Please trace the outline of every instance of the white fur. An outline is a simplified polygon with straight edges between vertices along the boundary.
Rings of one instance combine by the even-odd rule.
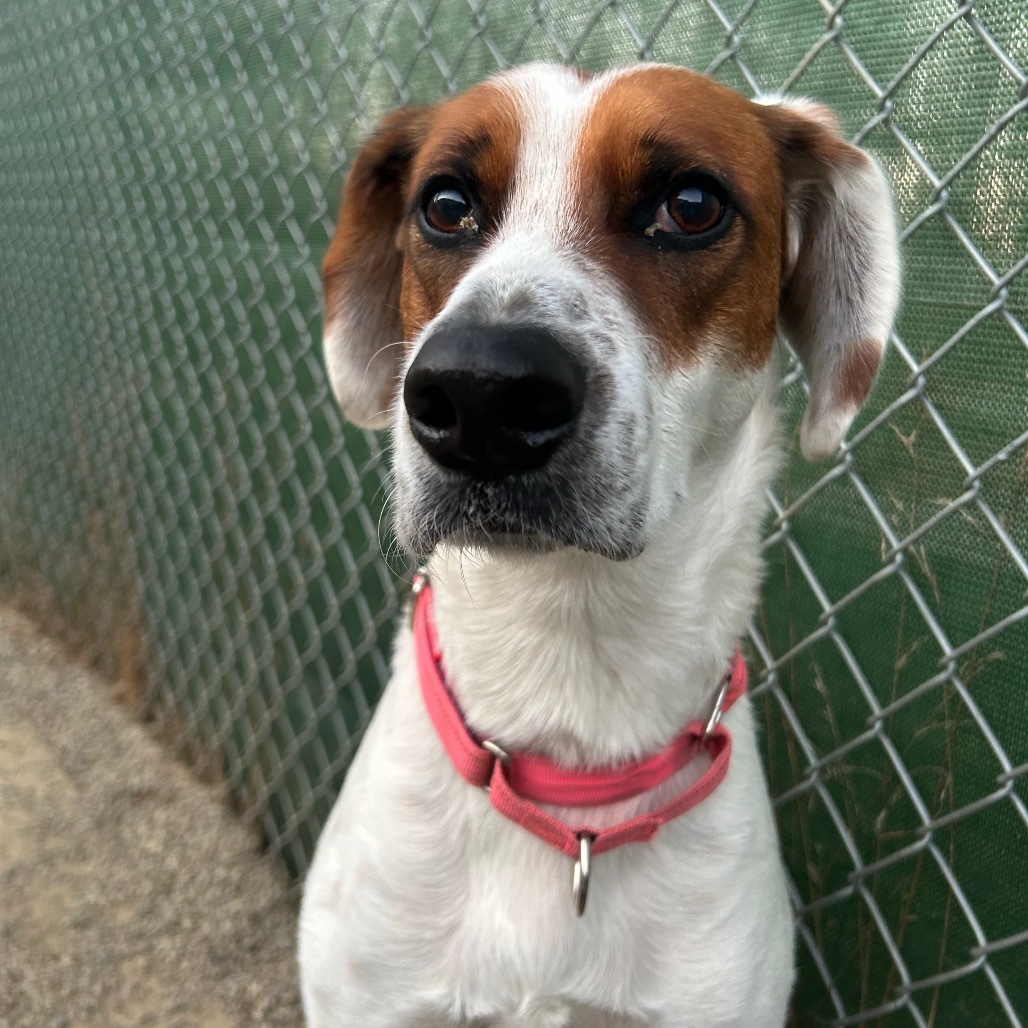
[[[304,898],[300,959],[311,1026],[505,1024],[530,1026],[603,1024],[596,1011],[616,1012],[644,1025],[751,1028],[782,1025],[792,977],[791,920],[749,704],[742,700],[724,718],[735,744],[729,776],[708,800],[643,844],[597,856],[588,910],[580,921],[571,910],[570,861],[492,810],[485,795],[458,780],[429,722],[419,696],[408,630],[399,639],[394,674],[323,836]],[[503,558],[441,547],[430,563],[441,642],[454,685],[471,724],[504,743],[594,762],[651,751],[681,724],[708,711],[715,683],[748,618],[758,578],[757,536],[763,489],[774,470],[775,433],[767,389],[724,461],[698,467],[694,487],[705,497],[656,532],[640,557],[622,564],[568,550],[550,555]],[[639,800],[582,817],[597,825],[626,818],[644,806]]]
[[[728,372],[709,357],[674,373],[662,369],[652,339],[614,283],[574,250],[575,186],[567,170],[582,119],[612,75],[584,83],[565,70],[531,68],[510,73],[498,80],[520,104],[523,139],[514,197],[499,233],[409,351],[408,362],[431,333],[449,324],[526,319],[551,329],[587,367],[609,369],[607,392],[582,412],[583,465],[565,499],[569,519],[586,525],[586,545],[526,551],[430,541],[437,627],[449,677],[470,725],[507,748],[537,751],[577,764],[616,763],[654,752],[691,720],[708,714],[718,681],[753,612],[760,576],[760,523],[779,448],[774,402],[780,362],[755,372]],[[793,978],[791,916],[751,709],[745,697],[726,714],[735,747],[728,776],[711,796],[646,842],[596,856],[588,909],[581,920],[572,912],[570,860],[494,811],[485,795],[456,776],[420,700],[410,629],[404,625],[396,642],[394,672],[320,841],[304,894],[299,961],[310,1028],[433,1026],[781,1028]],[[428,538],[448,481],[416,444],[404,416],[392,422],[398,533],[413,549]],[[703,769],[699,761],[653,793],[606,808],[575,813],[575,820],[603,826],[651,808]]]
[[[867,346],[876,363],[882,359],[899,300],[900,274],[897,232],[887,180],[876,162],[869,158],[863,166],[831,175],[827,188],[831,191],[829,226],[844,226],[846,235],[862,237],[868,260],[858,269],[839,260],[838,227],[835,236],[823,227],[804,242],[801,229],[797,249],[807,243],[810,265],[822,271],[817,282],[810,285],[824,295],[815,328],[810,331],[799,348],[806,367],[810,388],[810,400],[802,422],[800,439],[803,455],[812,460],[823,459],[836,451],[859,410],[860,403],[840,404],[833,394],[848,349],[855,344]],[[824,268],[844,279],[841,285],[830,289],[824,287]]]
[[[814,461],[830,457],[838,448],[858,412],[861,402],[839,402],[838,389],[846,359],[855,347],[863,347],[876,367],[882,358],[899,301],[901,276],[896,222],[888,182],[876,161],[868,153],[852,149],[858,160],[848,165],[791,179],[787,193],[786,274],[807,302],[786,316],[784,328],[805,367],[811,394],[800,428],[800,446],[805,457]],[[803,98],[765,98],[759,103],[789,108],[823,127],[827,132],[837,133],[834,116],[825,108]]]
[[[390,423],[391,412],[389,404],[385,403],[377,383],[383,375],[373,365],[376,361],[387,362],[390,356],[383,351],[376,352],[366,359],[363,351],[349,344],[354,337],[368,330],[368,324],[375,316],[370,303],[355,303],[351,310],[338,316],[326,325],[323,345],[330,384],[335,398],[350,420],[362,427],[374,429],[384,428]],[[390,346],[402,347],[402,341],[394,341]]]

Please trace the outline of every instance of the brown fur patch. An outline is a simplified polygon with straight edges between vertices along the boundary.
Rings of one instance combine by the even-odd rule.
[[[354,282],[361,289],[375,287],[395,304],[399,282],[401,256],[396,250],[394,238],[402,215],[400,203],[407,180],[410,164],[427,132],[431,119],[431,108],[414,107],[401,109],[390,114],[373,137],[367,141],[355,160],[345,183],[336,229],[322,263],[326,319],[330,320],[345,300],[345,287]]]
[[[835,405],[843,409],[849,409],[861,406],[869,393],[877,373],[882,356],[883,348],[881,344],[872,339],[866,339],[854,344],[847,349],[840,368],[834,378],[833,398]]]
[[[415,207],[426,184],[437,175],[452,176],[470,188],[477,208],[475,217],[479,227],[479,238],[454,249],[442,248],[425,241],[414,219],[409,217],[399,236],[405,259],[400,305],[404,336],[408,341],[445,305],[446,300],[501,221],[511,191],[521,132],[517,109],[511,97],[492,83],[483,83],[436,107],[425,143],[414,160],[408,184],[406,214]]]
[[[845,141],[838,119],[830,109],[820,104],[806,102],[799,108],[786,104],[757,106],[758,113],[778,146],[785,166],[796,172],[801,172],[812,163],[821,166],[819,170],[823,173],[824,167],[841,170],[859,168],[867,164],[868,159],[864,152]]]
[[[703,76],[677,68],[644,68],[615,79],[601,95],[587,118],[576,155],[576,175],[581,187],[585,247],[627,291],[638,316],[650,325],[660,345],[662,361],[669,367],[688,365],[712,342],[720,346],[726,365],[742,368],[762,367],[771,353],[778,307],[783,236],[783,187],[777,147],[769,136],[755,104]],[[734,221],[726,234],[706,249],[684,250],[658,246],[638,232],[637,207],[653,184],[655,153],[663,167],[674,154],[676,165],[667,169],[665,189],[677,173],[701,169],[720,177],[737,203]],[[665,196],[654,197],[654,211]]]
[[[398,313],[403,257],[394,242],[403,217],[403,197],[411,163],[426,134],[432,115],[431,108],[413,107],[393,112],[359,152],[346,179],[336,229],[322,264],[325,330],[329,330],[341,320],[357,317],[361,323],[348,333],[347,345],[353,380],[359,383],[350,400],[349,416],[362,420],[388,408],[394,393],[399,365],[398,349],[389,345],[400,338],[401,320]]]

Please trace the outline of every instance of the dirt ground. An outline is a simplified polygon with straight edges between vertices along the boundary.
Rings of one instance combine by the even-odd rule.
[[[255,837],[232,817],[213,789],[199,782],[113,700],[111,684],[72,663],[22,617],[0,605],[0,1028],[56,1028],[154,1026],[173,1028],[282,1028],[301,1025],[294,956],[296,901],[281,870],[259,854]]]

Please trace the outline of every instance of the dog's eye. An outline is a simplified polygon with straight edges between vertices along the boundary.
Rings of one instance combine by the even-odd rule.
[[[478,233],[478,226],[474,218],[472,203],[459,189],[450,187],[438,190],[429,197],[424,207],[424,214],[427,224],[436,231],[450,235],[460,232]]]
[[[660,232],[678,236],[698,236],[711,231],[723,221],[727,208],[720,195],[703,181],[681,183],[674,187],[656,213],[653,223],[646,229],[645,234],[650,237]]]
[[[710,192],[698,186],[687,186],[668,199],[665,206],[670,217],[680,231],[692,234],[708,231],[716,225],[722,216],[722,205],[720,199]]]

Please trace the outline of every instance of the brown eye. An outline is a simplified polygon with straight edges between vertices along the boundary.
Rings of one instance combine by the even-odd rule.
[[[719,223],[723,215],[723,206],[721,200],[708,190],[696,185],[690,185],[680,189],[668,198],[665,205],[667,213],[675,228],[665,228],[666,231],[677,231],[692,235],[703,233],[712,229]]]
[[[455,188],[444,188],[431,195],[424,208],[424,214],[427,224],[436,231],[447,234],[454,234],[462,231],[477,232],[478,228],[474,218],[472,204],[462,192]]]

